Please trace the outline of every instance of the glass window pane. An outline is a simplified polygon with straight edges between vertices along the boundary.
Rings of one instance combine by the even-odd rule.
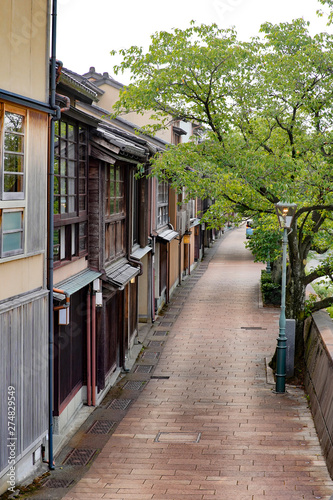
[[[68,143],[68,158],[71,159],[75,159],[75,144],[73,143]]]
[[[55,135],[57,135],[58,137],[59,133],[59,121],[56,121],[55,124]]]
[[[87,222],[84,222],[79,224],[79,235],[81,236],[85,236],[87,233]]]
[[[67,171],[67,164],[66,160],[61,160],[61,175],[64,176],[66,175]]]
[[[6,151],[21,152],[23,152],[24,138],[22,135],[12,134],[5,134],[5,139],[4,146]]]
[[[61,134],[61,137],[66,137],[67,135],[67,129],[66,124],[65,122],[61,122],[60,130]]]
[[[68,194],[74,195],[76,190],[75,189],[75,179],[71,178],[68,178]],[[62,180],[63,182],[63,179]]]
[[[68,124],[68,136],[67,134],[68,140],[73,141],[75,140],[75,129],[74,125]]]
[[[4,153],[4,171],[11,172],[23,172],[23,157],[22,155],[18,155],[6,153],[5,155]]]
[[[9,252],[22,249],[22,232],[17,232],[19,233],[8,233],[3,235],[3,252]]]
[[[56,159],[54,161],[54,171],[55,175],[58,175],[59,173],[59,161],[60,160]]]
[[[16,229],[21,229],[22,225],[22,221],[21,216],[22,216],[22,212],[18,211],[20,212],[4,212],[3,215],[3,231],[15,230]]]
[[[4,126],[6,132],[16,132],[23,133],[23,128],[24,116],[13,113],[7,112],[5,113]]]
[[[74,196],[69,196],[68,199],[68,212],[71,213],[75,212],[76,210],[76,197]]]
[[[54,234],[53,243],[55,245],[60,245],[60,231],[61,230],[58,229],[54,230]]]
[[[4,192],[23,192],[23,176],[16,174],[11,174],[13,175],[8,174],[4,174]]]
[[[55,198],[54,203],[54,214],[57,215],[59,214],[59,198],[57,198],[59,197]]]
[[[76,175],[75,166],[75,162],[73,161],[69,161],[68,164],[68,176],[71,177],[75,177]]]
[[[67,201],[65,197],[61,197],[61,214],[66,213],[67,211]]]
[[[81,252],[86,250],[87,248],[87,241],[86,237],[82,237],[84,238],[80,238],[79,243],[79,251]]]

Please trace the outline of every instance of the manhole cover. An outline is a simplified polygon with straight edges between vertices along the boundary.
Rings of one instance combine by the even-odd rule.
[[[122,410],[124,410],[128,408],[132,401],[132,399],[114,399],[107,405],[107,409]]]
[[[97,452],[97,450],[89,449],[73,449],[66,458],[63,463],[63,464],[76,466],[83,466],[87,465]]]
[[[143,387],[145,383],[144,381],[138,381],[130,380],[132,381],[128,381],[124,386],[124,389],[135,390],[141,390]]]
[[[142,358],[144,359],[148,358],[146,359],[154,359],[158,358],[160,353],[156,352],[152,352],[146,351],[142,354]]]
[[[201,433],[197,432],[192,432],[188,433],[184,432],[159,432],[155,438],[155,442],[172,443],[198,443],[200,439],[201,435]]]
[[[155,331],[153,335],[156,336],[167,336],[168,332],[166,331]]]
[[[149,341],[149,347],[162,347],[164,345],[164,341],[158,341],[152,340],[154,341]]]
[[[52,479],[48,479],[43,485],[44,487],[51,488],[67,488],[71,486],[74,482],[74,480],[70,480],[62,479],[50,478]]]
[[[138,365],[135,370],[135,373],[150,373],[153,367],[153,365]]]
[[[97,434],[108,434],[113,426],[115,425],[115,422],[106,420],[98,420],[93,423],[91,427],[87,430],[87,435],[88,433]]]

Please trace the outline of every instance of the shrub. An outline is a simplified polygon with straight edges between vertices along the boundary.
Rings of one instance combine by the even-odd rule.
[[[264,305],[281,305],[281,283],[276,283],[272,281],[271,274],[263,270],[261,274],[261,289],[263,301]]]

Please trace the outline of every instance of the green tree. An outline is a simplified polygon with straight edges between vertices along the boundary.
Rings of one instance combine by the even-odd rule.
[[[187,29],[156,33],[151,38],[151,44],[146,54],[138,46],[122,51],[123,62],[115,71],[130,70],[134,82],[126,87],[115,107],[115,114],[132,111],[142,113],[153,109],[153,120],[146,130],[152,133],[160,126],[166,126],[172,117],[201,124],[203,130],[201,139],[171,147],[153,161],[153,174],[167,178],[175,188],[185,185],[189,196],[210,197],[216,201],[208,215],[210,224],[215,219],[219,225],[225,214],[236,213],[238,218],[260,214],[260,218],[272,224],[276,202],[285,201],[297,203],[297,211],[292,230],[288,237],[290,268],[287,295],[287,317],[297,319],[297,353],[303,353],[303,327],[306,286],[320,275],[332,276],[333,263],[331,258],[309,275],[305,273],[306,258],[310,249],[325,253],[332,245],[333,177],[332,171],[333,151],[333,37],[325,33],[310,37],[307,24],[302,18],[289,23],[274,24],[266,23],[261,28],[261,35],[247,43],[239,41],[234,30],[223,30],[214,25],[192,25]],[[333,303],[333,298],[311,304],[313,311]]]

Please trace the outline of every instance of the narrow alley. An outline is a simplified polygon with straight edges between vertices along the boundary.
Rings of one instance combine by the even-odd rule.
[[[330,499],[333,492],[333,483],[328,474],[305,395],[301,388],[287,386],[287,394],[278,395],[273,392],[274,386],[267,377],[265,360],[273,354],[278,334],[279,309],[262,308],[258,283],[263,265],[253,263],[252,255],[244,246],[246,228],[242,227],[226,233],[213,247],[210,254],[172,297],[164,317],[160,317],[151,330],[141,354],[116,399],[107,398],[100,422],[110,422],[114,400],[130,406],[82,478],[70,489],[58,488],[59,497],[68,500],[112,499],[117,500],[258,500],[295,500]],[[56,489],[44,487],[35,498],[55,498]],[[99,435],[90,435],[90,443],[98,443]],[[138,393],[132,402],[127,394]],[[83,446],[78,439],[77,448]]]

